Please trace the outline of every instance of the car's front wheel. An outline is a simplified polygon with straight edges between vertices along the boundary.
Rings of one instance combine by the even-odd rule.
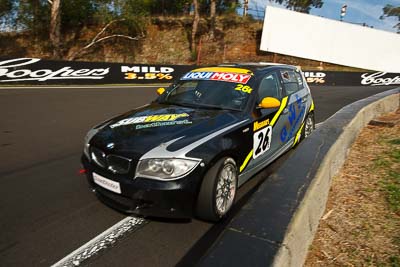
[[[227,214],[233,205],[235,198],[237,189],[238,175],[237,167],[235,161],[229,157],[224,157],[208,170],[203,180],[198,197],[196,213],[199,218],[210,221],[218,221]]]

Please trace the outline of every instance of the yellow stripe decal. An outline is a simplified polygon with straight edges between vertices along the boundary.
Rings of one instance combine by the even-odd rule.
[[[251,150],[249,154],[247,156],[245,160],[241,166],[240,167],[240,171],[241,173],[246,166],[250,160],[252,156],[253,152],[253,150]]]
[[[281,105],[279,109],[273,118],[270,123],[271,126],[273,126],[278,119],[284,109],[285,108],[287,103],[288,97],[286,97],[282,99]]]
[[[286,98],[283,98],[279,109],[277,112],[269,125],[272,126],[273,126],[278,119],[280,115],[286,106],[288,98],[289,97],[284,97]],[[242,172],[247,165],[250,160],[251,160],[253,152],[253,150],[251,150],[247,156],[243,163],[240,167],[240,172]]]
[[[305,124],[306,123],[303,123],[300,128],[296,135],[295,140],[293,144],[294,147],[299,141],[301,136],[301,134],[302,130]]]
[[[313,111],[315,107],[314,104],[314,102],[312,101],[309,112]]]

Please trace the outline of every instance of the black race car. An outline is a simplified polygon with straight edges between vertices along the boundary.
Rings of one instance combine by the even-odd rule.
[[[82,161],[89,183],[100,199],[110,206],[125,212],[158,217],[188,217],[197,216],[202,219],[216,221],[226,215],[233,205],[237,189],[259,171],[310,134],[314,127],[314,106],[309,88],[300,70],[293,66],[284,65],[243,64],[195,69],[167,88],[158,90],[159,97],[150,104],[136,109],[102,123],[89,131],[86,137]]]

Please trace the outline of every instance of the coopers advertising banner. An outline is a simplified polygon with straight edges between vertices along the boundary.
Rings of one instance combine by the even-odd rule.
[[[393,86],[400,85],[400,73],[372,72],[344,72],[322,71],[304,71],[304,74],[309,85],[326,85],[349,86]]]
[[[23,84],[32,85],[49,85],[60,84],[83,85],[124,84],[147,84],[170,83],[174,80],[187,77],[187,73],[191,70],[197,68],[197,66],[191,65],[152,65],[120,63],[81,62],[63,61],[55,61],[43,60],[35,58],[0,58],[0,85],[19,85]],[[305,70],[304,74],[309,85],[315,85],[361,86],[380,86],[384,85],[391,86],[400,85],[400,74],[396,73],[376,72],[342,72],[320,71],[309,71]]]
[[[0,60],[0,84],[91,84],[107,84],[166,83],[170,83],[173,79],[178,78],[194,68],[194,66],[184,65],[155,65],[133,64],[108,63],[88,62],[56,61],[51,61],[34,58],[8,58]]]

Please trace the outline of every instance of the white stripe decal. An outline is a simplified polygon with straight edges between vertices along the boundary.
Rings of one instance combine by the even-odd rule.
[[[168,142],[160,144],[159,146],[155,147],[143,155],[140,160],[152,158],[187,158],[186,155],[188,153],[192,150],[210,140],[215,137],[232,129],[233,128],[238,127],[248,121],[248,119],[244,120],[217,131],[200,139],[189,145],[176,151],[171,151],[173,152],[167,150],[168,146],[177,141],[185,137],[185,136],[180,137],[172,140]]]
[[[129,216],[125,218],[105,231],[88,242],[65,257],[56,263],[52,265],[52,267],[71,266],[78,266],[84,261],[96,254],[101,250],[108,248],[124,235],[128,233],[138,229],[142,226],[148,222],[142,218],[134,217]]]

